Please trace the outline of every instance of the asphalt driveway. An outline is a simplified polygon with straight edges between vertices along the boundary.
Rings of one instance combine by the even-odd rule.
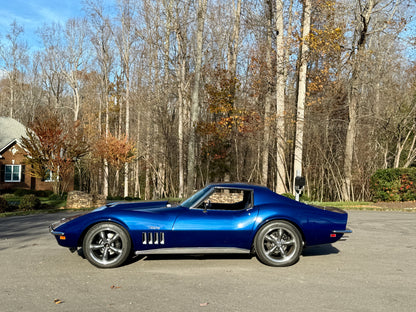
[[[274,268],[263,265],[254,258],[238,256],[191,256],[138,258],[123,267],[107,270],[97,269],[77,253],[71,253],[66,249],[58,246],[53,236],[48,233],[48,225],[69,213],[51,214],[4,218],[0,219],[0,311],[209,311],[414,311],[416,303],[416,213],[390,212],[350,211],[349,227],[354,231],[347,240],[330,245],[306,249],[298,263],[288,268]]]

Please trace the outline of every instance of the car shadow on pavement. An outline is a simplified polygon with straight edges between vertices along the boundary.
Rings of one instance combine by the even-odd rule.
[[[168,254],[160,255],[154,254],[156,255],[134,255],[128,258],[125,263],[122,264],[122,266],[127,266],[135,263],[141,261],[179,261],[212,260],[248,260],[256,256],[253,254]],[[325,245],[321,245],[308,247],[303,250],[302,256],[306,257],[315,256],[319,256],[339,253],[341,251],[330,244]],[[82,248],[78,248],[77,253],[81,258],[86,259],[83,252]]]
[[[140,261],[173,261],[178,260],[185,261],[189,260],[193,261],[198,260],[239,260],[237,259],[246,260],[250,259],[255,256],[251,254],[166,254],[162,255],[134,255],[128,258],[121,266],[125,266],[128,265],[133,264]],[[76,252],[81,258],[86,259],[83,252],[83,248],[78,248]]]
[[[319,256],[324,255],[335,254],[339,253],[339,249],[338,249],[331,244],[328,244],[324,245],[320,245],[307,247],[303,250],[302,254],[304,257],[313,256]]]
[[[139,260],[143,259],[143,261],[148,261],[171,260],[209,260],[207,259],[216,260],[222,259],[227,260],[245,259],[243,260],[251,259],[254,255],[246,254],[189,254],[183,255],[185,254],[170,254],[168,255],[154,255],[138,256]]]

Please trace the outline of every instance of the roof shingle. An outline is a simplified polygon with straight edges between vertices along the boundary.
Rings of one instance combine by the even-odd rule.
[[[20,140],[22,136],[26,136],[26,127],[15,119],[8,117],[0,117],[0,151],[1,151],[14,140],[16,140],[20,141]]]

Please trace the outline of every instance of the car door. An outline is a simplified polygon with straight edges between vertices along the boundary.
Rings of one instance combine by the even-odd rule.
[[[221,188],[215,188],[214,191],[192,207],[184,211],[177,218],[174,224],[172,232],[176,247],[207,247],[234,248],[251,249],[251,244],[250,239],[255,221],[257,216],[257,211],[253,205],[253,197],[252,190],[245,190]]]

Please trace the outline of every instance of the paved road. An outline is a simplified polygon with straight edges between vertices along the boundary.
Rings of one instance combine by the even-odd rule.
[[[336,243],[331,246],[323,246],[306,249],[298,264],[285,268],[273,268],[262,265],[254,258],[240,257],[155,257],[138,259],[121,268],[106,270],[97,269],[76,253],[72,254],[66,249],[58,246],[47,230],[47,225],[65,214],[40,215],[4,218],[0,219],[0,311],[211,311],[413,311],[416,304],[416,213],[351,211],[349,226],[354,231],[346,241]],[[55,299],[59,299],[61,303],[56,305]]]

